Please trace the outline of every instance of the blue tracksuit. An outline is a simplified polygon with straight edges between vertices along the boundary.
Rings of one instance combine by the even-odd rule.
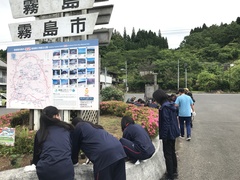
[[[167,102],[163,103],[159,110],[159,138],[162,139],[163,147],[163,151],[165,159],[166,166],[168,178],[170,179],[174,179],[173,174],[178,172],[177,171],[177,159],[175,151],[175,144],[176,138],[180,136],[180,131],[178,126],[177,113],[177,109],[174,105],[174,103]]]
[[[170,139],[175,140],[180,135],[180,131],[178,126],[177,113],[177,108],[173,105],[175,104],[168,102],[166,102],[160,107],[159,112],[159,138],[162,139]]]
[[[74,169],[73,164],[71,158],[71,143],[70,132],[61,127],[55,126],[51,126],[47,128],[49,132],[47,137],[45,141],[42,145],[41,149],[38,142],[38,139],[39,133],[36,134],[34,144],[34,149],[33,162],[36,166],[37,173],[39,180],[73,180],[74,178]]]
[[[138,160],[143,160],[147,159],[151,157],[155,151],[155,148],[147,132],[143,127],[138,124],[130,124],[124,129],[123,133],[123,137],[120,140],[128,157],[131,158],[129,159],[134,161]]]
[[[103,129],[97,129],[93,127],[89,123],[85,122],[79,122],[76,126],[72,137],[73,139],[72,160],[74,164],[78,162],[79,149],[80,150],[81,149],[93,164],[94,166],[94,173],[95,175],[109,166],[117,162],[118,161],[123,161],[124,165],[124,172],[122,173],[125,173],[125,164],[124,159],[126,155],[122,146],[118,139],[113,136]]]

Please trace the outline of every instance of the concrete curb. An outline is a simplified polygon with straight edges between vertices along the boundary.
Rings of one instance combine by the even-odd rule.
[[[155,145],[156,151],[153,156],[149,159],[140,163],[140,164],[136,165],[129,162],[126,162],[126,170],[127,180],[137,179],[140,180],[158,180],[162,177],[166,170],[165,163],[165,161],[162,150],[162,141],[160,141],[157,136],[153,141],[154,145]],[[18,168],[16,169],[8,170],[0,172],[0,179],[5,180],[34,180],[38,179],[36,173],[37,172],[24,172],[24,168]],[[78,180],[78,179],[85,180],[94,180],[93,174],[93,170],[92,165],[80,165],[77,167],[75,167],[75,179]]]

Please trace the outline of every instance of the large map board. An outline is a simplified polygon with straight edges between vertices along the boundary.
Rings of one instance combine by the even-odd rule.
[[[98,60],[99,52],[98,40],[82,40],[84,41],[79,41],[56,43],[19,46],[8,47],[7,52],[7,108],[34,109],[42,109],[47,106],[51,105],[55,106],[59,109],[66,110],[99,110],[99,64]]]

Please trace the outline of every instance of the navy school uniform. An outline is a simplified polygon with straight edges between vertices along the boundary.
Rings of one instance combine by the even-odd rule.
[[[79,122],[76,126],[72,136],[73,140],[72,156],[72,160],[75,165],[78,161],[78,159],[80,148],[93,164],[94,174],[95,179],[101,180],[126,180],[125,163],[125,159],[126,155],[122,146],[118,139],[113,136],[103,129],[97,129],[93,127],[89,123],[85,122]]]
[[[133,161],[134,162],[138,160],[143,160],[147,159],[151,157],[155,151],[155,148],[147,132],[143,127],[138,124],[130,124],[124,129],[123,133],[123,137],[120,140],[129,159]]]
[[[32,163],[36,165],[36,169],[39,180],[74,180],[74,169],[73,164],[71,158],[71,143],[70,132],[61,127],[55,126],[52,126],[48,127],[49,131],[48,135],[44,143],[43,142],[42,148],[39,147],[38,140],[38,135],[39,137],[38,131],[35,137],[34,144],[34,148],[33,161]],[[41,153],[39,155],[39,149]]]

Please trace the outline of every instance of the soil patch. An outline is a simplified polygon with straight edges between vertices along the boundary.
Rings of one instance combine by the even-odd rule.
[[[16,168],[23,167],[29,165],[30,165],[30,161],[32,160],[32,155],[22,155],[18,157],[0,157],[0,171],[2,171]]]

